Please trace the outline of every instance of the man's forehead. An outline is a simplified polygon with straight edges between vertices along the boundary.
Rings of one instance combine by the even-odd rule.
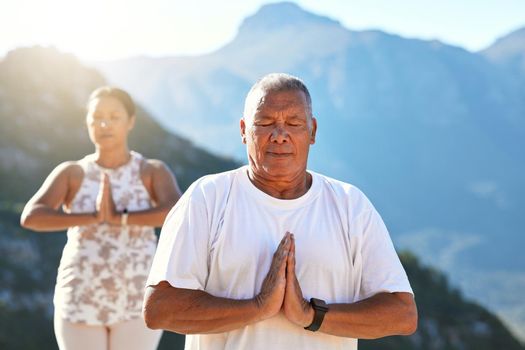
[[[285,90],[283,91],[271,91],[265,92],[261,91],[258,95],[258,100],[257,104],[256,111],[257,112],[264,110],[279,110],[292,109],[305,110],[307,106],[306,96],[302,91],[298,90]]]

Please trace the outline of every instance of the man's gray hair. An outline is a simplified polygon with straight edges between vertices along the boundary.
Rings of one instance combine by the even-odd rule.
[[[309,127],[311,127],[312,115],[312,105],[310,93],[302,80],[294,76],[284,73],[270,73],[258,80],[251,88],[246,97],[243,118],[252,118],[258,105],[262,101],[260,101],[263,96],[270,92],[290,91],[291,90],[301,91],[305,94],[307,105],[307,118]]]

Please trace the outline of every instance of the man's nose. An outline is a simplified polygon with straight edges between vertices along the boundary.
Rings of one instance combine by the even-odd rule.
[[[282,125],[277,125],[272,131],[271,137],[271,141],[279,143],[288,142],[289,136],[288,132],[284,126]]]

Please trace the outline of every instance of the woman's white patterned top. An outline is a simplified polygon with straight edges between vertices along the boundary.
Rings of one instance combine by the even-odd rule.
[[[157,241],[153,227],[132,225],[122,226],[113,226],[105,224],[70,227],[67,232],[67,242],[64,248],[58,272],[54,300],[56,315],[71,322],[93,325],[108,325],[132,319],[140,318],[145,284],[156,248]],[[110,180],[113,198],[118,212],[126,208],[131,212],[151,208],[150,195],[141,181],[140,168],[143,157],[138,153],[132,151],[130,162],[115,169],[109,169],[99,166],[95,161],[94,155],[88,155],[78,162],[83,169],[84,176],[81,186],[67,211],[74,213],[94,213],[102,173],[108,173]]]

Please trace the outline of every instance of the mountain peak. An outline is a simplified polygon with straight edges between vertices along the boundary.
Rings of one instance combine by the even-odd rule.
[[[504,36],[500,38],[495,42],[498,42],[508,40],[517,40],[519,39],[524,40],[525,38],[525,27],[524,27],[517,29]]]
[[[244,32],[255,33],[273,31],[281,29],[284,27],[308,24],[335,25],[340,25],[339,22],[330,18],[314,14],[305,10],[295,3],[291,2],[278,2],[264,5],[253,15],[245,19],[240,27],[239,32]]]
[[[507,54],[512,53],[522,52],[525,45],[525,27],[522,27],[503,36],[499,38],[490,46],[482,51],[487,55],[492,58],[499,58],[499,57]]]
[[[521,74],[525,74],[525,27],[522,27],[496,40],[497,41],[481,53],[491,61],[498,64],[507,66],[510,69]]]

